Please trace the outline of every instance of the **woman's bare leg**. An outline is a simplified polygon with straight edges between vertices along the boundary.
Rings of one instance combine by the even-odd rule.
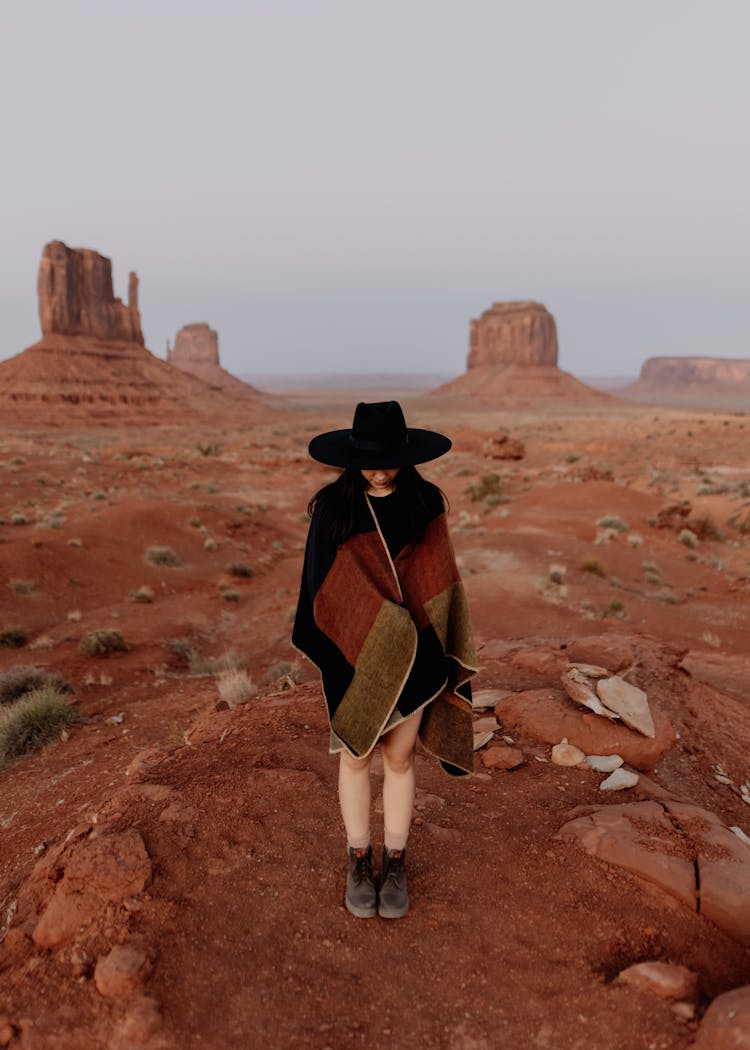
[[[372,753],[365,758],[359,759],[353,757],[345,749],[340,752],[339,777],[338,784],[340,806],[349,848],[357,850],[367,849],[370,842],[370,772]]]
[[[383,795],[384,821],[384,844],[389,851],[405,849],[412,816],[416,788],[415,769],[415,749],[422,712],[410,716],[380,739],[384,770]]]

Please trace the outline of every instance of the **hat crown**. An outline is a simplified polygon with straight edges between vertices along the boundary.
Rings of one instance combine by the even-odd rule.
[[[356,407],[350,437],[351,444],[356,448],[382,451],[399,448],[409,442],[405,420],[401,406],[397,401],[387,401],[385,402],[371,403],[359,402]]]

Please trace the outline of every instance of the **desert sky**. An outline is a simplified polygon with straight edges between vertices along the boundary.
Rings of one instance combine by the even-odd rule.
[[[98,250],[113,259],[116,293],[125,296],[129,269],[141,278],[141,309],[147,345],[157,354],[183,324],[205,320],[219,331],[222,363],[233,372],[461,372],[464,366],[469,321],[495,300],[537,298],[558,320],[561,366],[579,375],[635,375],[644,359],[658,353],[750,357],[746,288],[750,170],[750,68],[746,60],[750,7],[741,0],[635,0],[627,5],[585,0],[461,0],[383,0],[377,5],[349,0],[95,2],[9,1],[0,9],[0,80],[3,100],[2,249],[0,256],[0,358],[9,357],[39,338],[34,281],[41,248],[51,238]]]

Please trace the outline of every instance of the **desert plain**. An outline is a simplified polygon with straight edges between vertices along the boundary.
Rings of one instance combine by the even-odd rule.
[[[113,1048],[376,1047],[676,1050],[748,1044],[713,1041],[703,1019],[717,997],[750,984],[748,899],[749,835],[750,673],[750,416],[743,412],[631,403],[613,398],[508,408],[481,397],[398,390],[306,389],[159,419],[136,413],[91,421],[65,403],[8,422],[1,439],[0,676],[22,665],[60,674],[81,717],[46,746],[5,763],[0,774],[0,1045],[37,1050]],[[307,458],[307,441],[322,430],[348,425],[355,401],[400,397],[410,425],[440,429],[454,438],[452,452],[423,470],[448,496],[452,534],[475,625],[478,651],[476,773],[455,781],[419,752],[416,815],[409,843],[411,911],[401,922],[355,920],[343,907],[345,853],[326,718],[316,671],[289,643],[307,526],[306,501],[334,473]],[[645,691],[657,726],[653,740],[592,714],[565,697],[560,676],[573,661],[601,666]],[[554,765],[550,748],[565,735],[607,744],[609,732],[640,779],[634,787],[607,796],[592,769]],[[684,967],[692,974],[682,992],[660,994],[617,977],[632,964],[654,961]],[[629,824],[632,842],[614,836],[610,852],[593,816],[607,805]],[[125,649],[88,656],[84,639],[101,630],[120,632]],[[709,868],[731,864],[730,889],[710,890]],[[592,822],[588,840],[561,830],[584,818]],[[510,748],[520,754],[513,769],[501,769]]]

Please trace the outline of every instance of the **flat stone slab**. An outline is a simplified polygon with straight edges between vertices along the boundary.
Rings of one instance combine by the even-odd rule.
[[[629,727],[650,738],[655,737],[655,728],[646,692],[616,676],[598,680],[596,686],[598,696],[610,710],[616,712]]]
[[[519,692],[500,700],[495,707],[495,714],[506,731],[517,731],[535,740],[552,746],[564,738],[588,754],[604,755],[619,754],[627,764],[643,771],[653,769],[661,758],[671,749],[675,740],[674,729],[665,715],[654,704],[653,713],[656,736],[648,738],[619,722],[614,722],[572,704],[562,689],[549,689]]]
[[[644,878],[695,910],[743,945],[750,947],[750,847],[742,841],[711,812],[695,805],[668,799],[661,802],[649,801],[598,807],[567,822],[556,835],[563,841],[578,840],[589,854]]]

